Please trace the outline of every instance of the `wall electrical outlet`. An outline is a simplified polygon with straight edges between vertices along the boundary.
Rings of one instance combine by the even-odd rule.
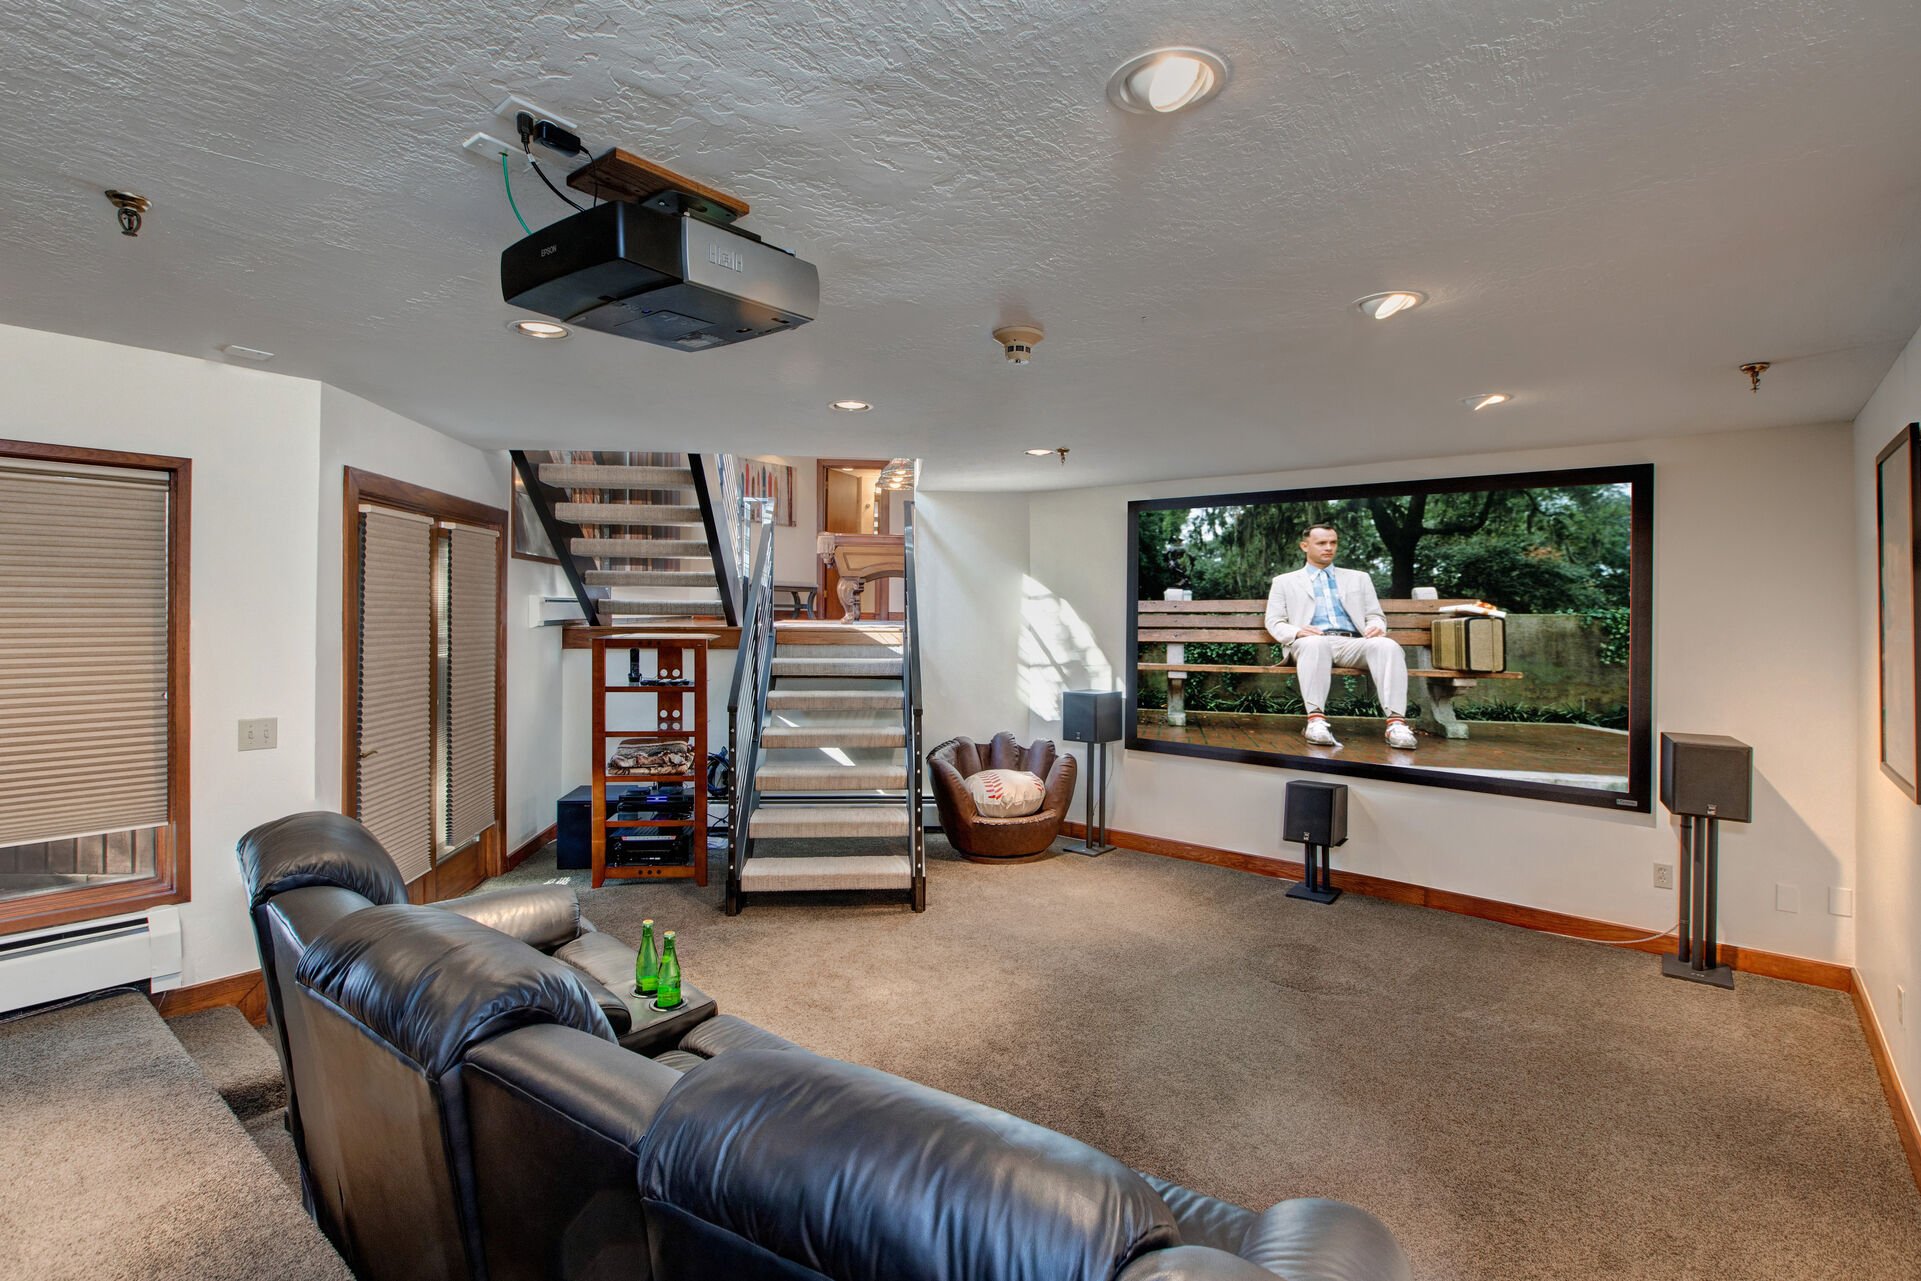
[[[238,748],[242,751],[269,750],[277,747],[277,718],[244,719],[238,722],[239,732]]]
[[[1657,889],[1674,889],[1674,865],[1666,863],[1654,863],[1653,868],[1653,886]]]
[[[1799,895],[1798,886],[1781,883],[1776,884],[1776,910],[1781,912],[1798,913],[1799,907]]]

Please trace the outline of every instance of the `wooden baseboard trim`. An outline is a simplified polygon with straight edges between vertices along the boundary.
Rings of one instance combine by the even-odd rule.
[[[223,1006],[235,1006],[255,1026],[264,1026],[267,1021],[267,997],[262,973],[256,970],[149,995],[162,1017],[170,1017]]]
[[[518,847],[508,856],[503,867],[503,873],[514,870],[528,857],[542,848],[557,836],[557,825],[549,825]]]
[[[1674,946],[1670,940],[1634,941],[1647,933],[1646,929],[1334,869],[1331,878],[1334,888],[1400,903],[1427,907],[1533,930],[1610,943],[1653,954],[1665,953]],[[1111,829],[1108,841],[1131,850],[1204,863],[1275,878],[1300,881],[1305,871],[1299,860],[1261,856],[1157,836]],[[1850,966],[1723,943],[1718,954],[1736,970],[1844,992],[1854,991],[1853,971]],[[1065,835],[1084,836],[1084,825],[1070,821],[1063,826]]]
[[[1890,1110],[1902,1148],[1917,1186],[1921,1190],[1921,1123],[1896,1071],[1888,1045],[1865,985],[1857,971],[1853,973],[1851,992],[1854,1006]]]

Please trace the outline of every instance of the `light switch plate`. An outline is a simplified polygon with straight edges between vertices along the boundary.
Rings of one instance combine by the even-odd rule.
[[[1797,886],[1783,883],[1776,883],[1776,910],[1789,913],[1798,913],[1799,907],[1799,895]]]
[[[277,747],[277,718],[242,719],[239,723],[239,751],[271,750]]]
[[[1831,914],[1843,917],[1851,917],[1854,912],[1854,891],[1848,887],[1829,887],[1829,910]]]

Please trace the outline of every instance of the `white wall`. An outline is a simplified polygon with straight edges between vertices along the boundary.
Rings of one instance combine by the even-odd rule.
[[[1889,1046],[1895,1067],[1912,1100],[1921,1076],[1921,924],[1921,809],[1879,770],[1878,605],[1875,456],[1909,423],[1921,420],[1921,336],[1916,335],[1855,421],[1852,456],[1856,519],[1851,559],[1859,574],[1857,645],[1857,694],[1856,751],[1858,786],[1858,932],[1856,965]],[[1897,986],[1906,988],[1905,1020],[1897,996]]]
[[[1859,657],[1851,645],[1820,646],[1793,635],[1787,605],[1824,583],[1841,618],[1854,608],[1856,550],[1844,514],[1854,505],[1846,425],[1839,425],[1360,467],[1034,495],[1029,505],[1028,578],[1016,664],[979,627],[928,633],[942,667],[970,660],[969,685],[1021,690],[1037,734],[1058,735],[1058,691],[1063,687],[1120,687],[1124,676],[1126,504],[1132,498],[1647,461],[1655,464],[1654,727],[1732,734],[1756,750],[1756,820],[1724,828],[1723,936],[1736,944],[1846,963],[1853,959],[1852,921],[1827,914],[1827,887],[1854,885],[1855,702]],[[1664,811],[1646,815],[1369,780],[1351,780],[1351,841],[1335,855],[1337,866],[1412,883],[1660,930],[1676,920],[1673,893],[1652,889],[1652,864],[1676,860],[1676,830]],[[1279,802],[1288,771],[1171,756],[1120,752],[1112,773],[1110,820],[1115,827],[1268,856],[1299,855],[1279,841]],[[982,598],[992,638],[1006,632],[1005,599]],[[1801,888],[1799,913],[1774,910],[1777,881]]]
[[[960,734],[982,742],[1003,729],[1025,737],[1028,726],[1026,707],[1014,678],[1016,655],[1023,651],[1022,621],[1028,557],[1028,496],[961,492],[933,492],[923,489],[916,495],[917,611],[922,636],[925,740],[931,747]]]
[[[206,361],[18,328],[0,327],[0,437],[192,457],[191,598],[191,901],[182,905],[183,983],[192,984],[257,967],[234,850],[238,837],[258,823],[314,806],[315,557],[318,516],[313,478],[318,456],[320,384]],[[239,753],[237,720],[270,716],[279,718],[277,750]]]
[[[342,563],[344,468],[352,467],[504,509],[509,500],[509,467],[505,453],[481,451],[332,386],[321,389],[319,422],[316,675],[314,685],[317,733],[315,792],[324,807],[338,808],[341,794]],[[507,848],[509,852],[552,822],[552,802],[561,790],[560,646],[558,629],[534,627],[527,599],[567,592],[559,567],[510,558],[507,585]]]

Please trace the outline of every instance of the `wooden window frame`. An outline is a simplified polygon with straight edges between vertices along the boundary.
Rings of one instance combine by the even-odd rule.
[[[0,900],[0,936],[118,915],[190,901],[191,734],[190,675],[191,482],[192,462],[188,458],[0,439],[0,457],[59,464],[117,467],[167,473],[168,483],[168,550],[167,683],[168,821],[157,833],[153,876]]]
[[[343,481],[341,810],[349,815],[358,809],[357,745],[359,740],[360,608],[358,588],[361,551],[360,508],[363,503],[496,531],[496,554],[495,811],[493,828],[476,844],[452,855],[446,863],[437,862],[428,873],[407,885],[412,901],[430,902],[464,893],[485,878],[502,874],[506,864],[506,672],[507,668],[506,589],[509,534],[509,511],[356,468],[345,467]]]

